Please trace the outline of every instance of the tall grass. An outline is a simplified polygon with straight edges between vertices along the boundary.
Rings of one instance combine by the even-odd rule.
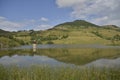
[[[97,69],[93,68],[87,69],[76,68],[64,67],[57,67],[55,68],[54,66],[54,68],[42,66],[34,66],[27,68],[23,67],[25,68],[15,67],[17,66],[8,67],[0,66],[0,80],[120,80],[120,70],[110,69]]]

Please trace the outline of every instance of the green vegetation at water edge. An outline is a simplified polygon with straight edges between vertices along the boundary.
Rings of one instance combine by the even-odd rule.
[[[114,69],[107,69],[103,68],[103,69],[90,68],[86,69],[88,68],[82,68],[84,69],[79,68],[63,67],[56,67],[54,68],[46,66],[34,66],[26,68],[24,67],[22,68],[14,66],[6,67],[0,66],[0,80],[120,80],[120,70]]]

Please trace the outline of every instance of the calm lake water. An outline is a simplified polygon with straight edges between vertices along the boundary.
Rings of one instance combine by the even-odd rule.
[[[90,66],[98,67],[119,68],[120,68],[120,46],[112,46],[94,45],[38,45],[37,47],[38,49],[36,53],[33,53],[32,50],[32,46],[27,45],[25,46],[17,47],[7,50],[1,50],[0,53],[0,64],[7,66],[11,65],[24,66],[40,65],[45,66],[43,65],[52,66],[71,66],[88,67],[92,67]]]

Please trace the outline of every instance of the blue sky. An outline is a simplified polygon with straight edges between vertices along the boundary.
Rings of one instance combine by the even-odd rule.
[[[35,30],[44,30],[50,28],[51,28],[56,25],[64,22],[71,21],[78,19],[83,19],[99,25],[103,25],[112,24],[120,26],[120,9],[119,11],[120,4],[120,0],[0,0],[0,29],[8,30],[12,31],[21,30],[27,29],[26,30],[34,29]]]

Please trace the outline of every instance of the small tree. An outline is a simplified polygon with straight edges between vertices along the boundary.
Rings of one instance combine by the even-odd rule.
[[[46,44],[54,44],[52,41],[48,41]]]
[[[120,41],[120,35],[116,34],[116,36],[115,34],[111,40],[113,44],[117,44],[114,42],[116,42]]]

